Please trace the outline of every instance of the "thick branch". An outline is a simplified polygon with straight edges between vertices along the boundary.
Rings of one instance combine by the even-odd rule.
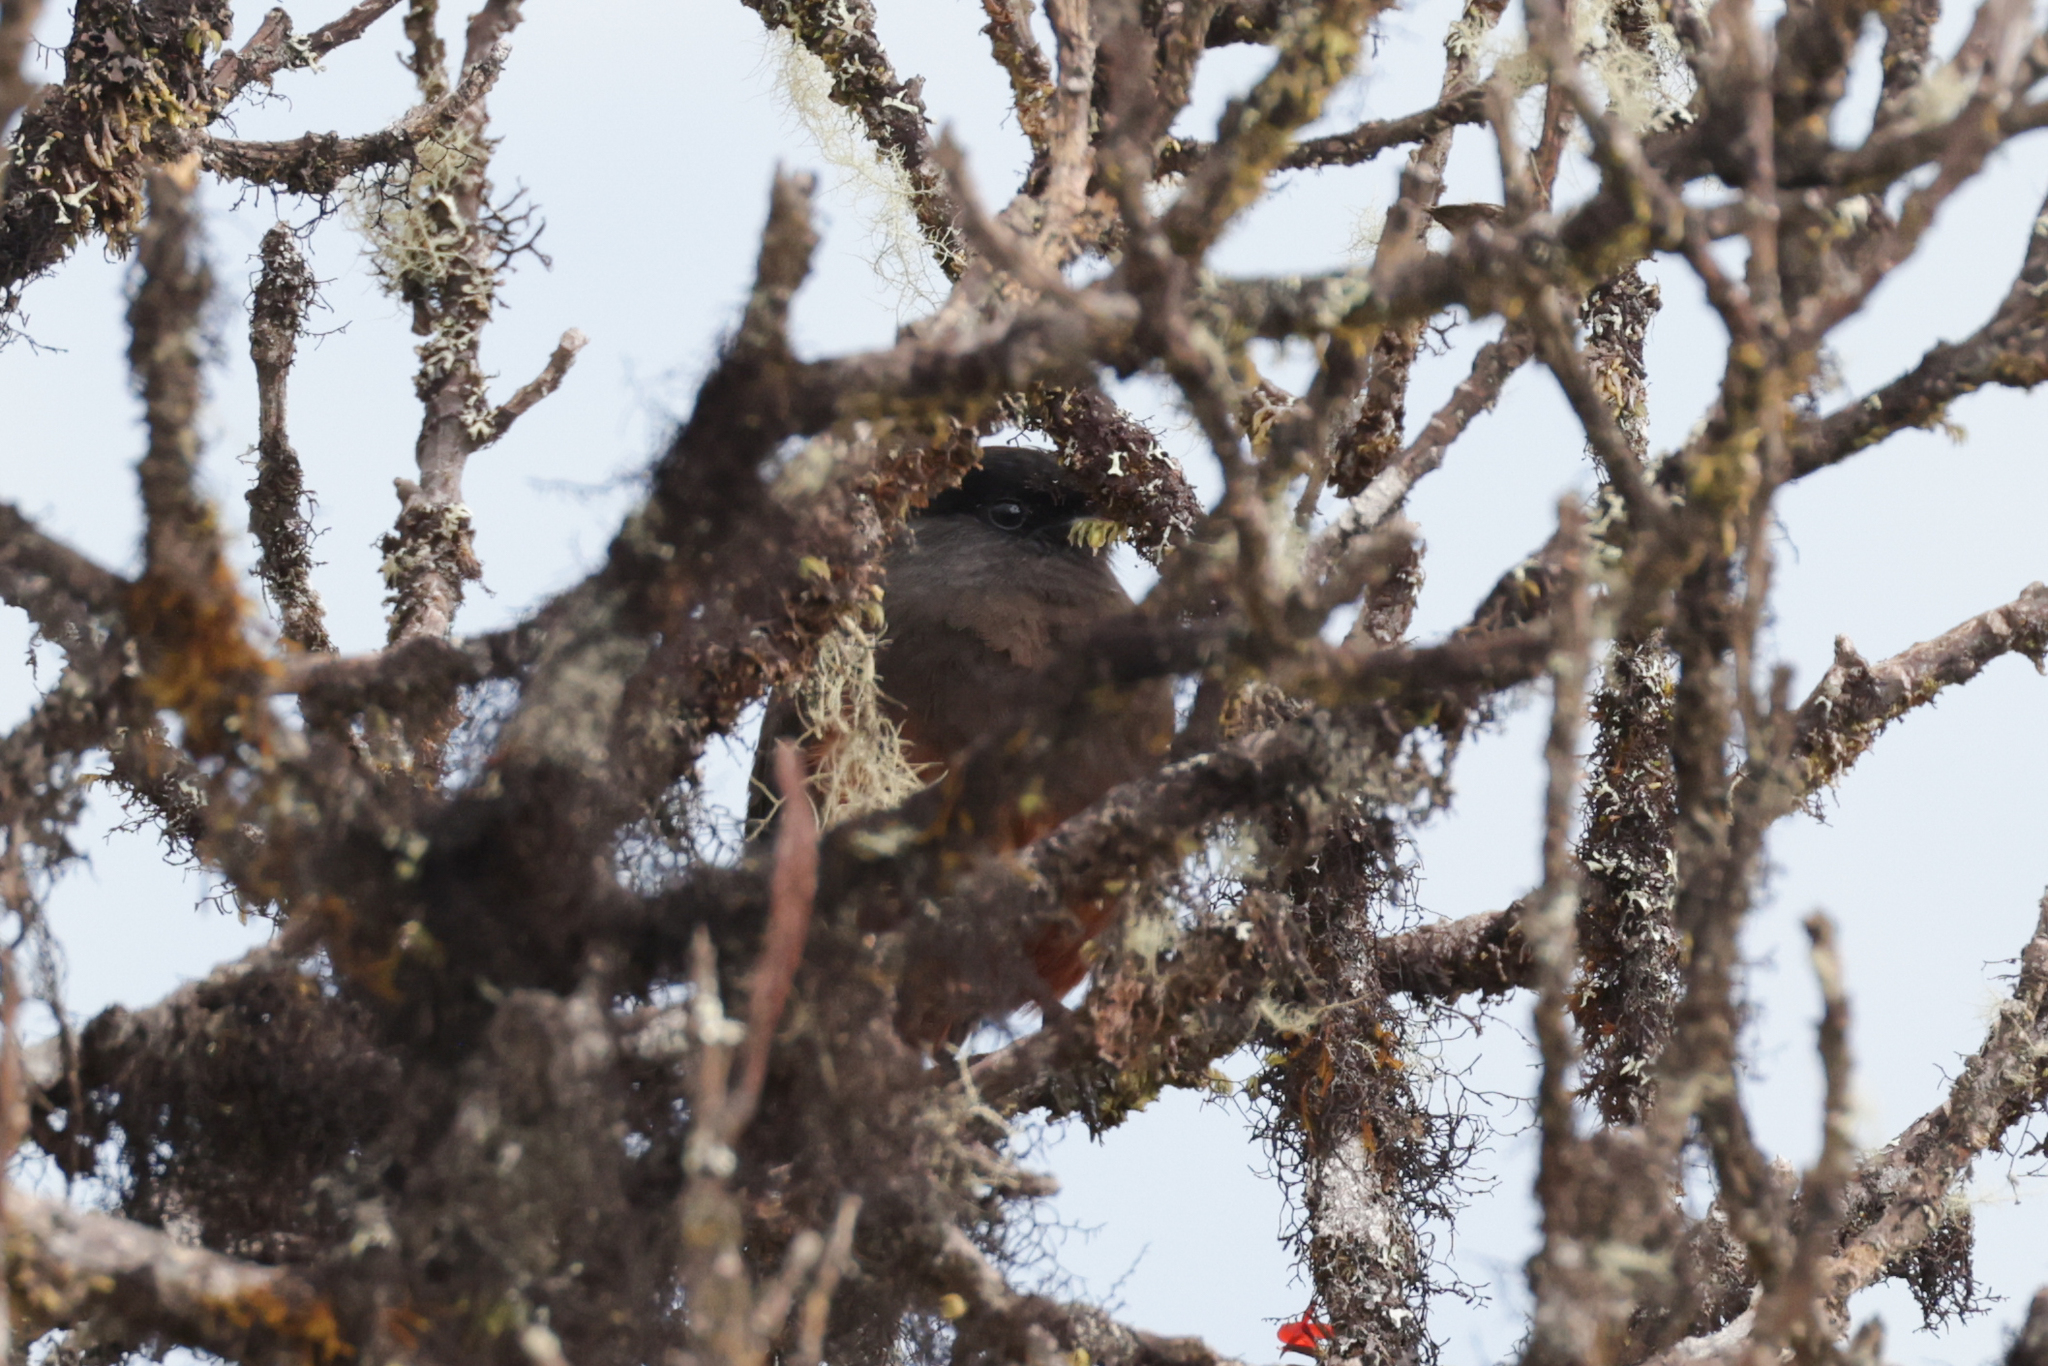
[[[179,710],[187,728],[186,745],[196,755],[213,754],[258,737],[269,715],[254,701],[269,667],[242,634],[243,606],[223,552],[216,516],[198,485],[199,438],[196,425],[201,400],[199,314],[211,288],[211,277],[196,255],[197,225],[192,200],[198,168],[194,157],[150,177],[150,218],[139,247],[143,278],[128,314],[132,333],[130,363],[143,397],[150,442],[138,469],[145,520],[145,570],[130,594],[129,622],[142,648],[146,689],[157,704]]]
[[[13,1189],[6,1192],[6,1270],[16,1312],[27,1314],[33,1332],[61,1326],[86,1326],[97,1342],[140,1348],[160,1341],[194,1348],[231,1361],[298,1366],[329,1363],[349,1354],[328,1301],[290,1271],[243,1262],[182,1244],[166,1233],[111,1216],[86,1212]]]
[[[1519,901],[1503,910],[1476,914],[1399,933],[1379,942],[1377,965],[1381,983],[1388,992],[1403,992],[1421,1000],[1453,1000],[1472,991],[1492,997],[1529,984],[1534,967],[1522,934],[1523,903]]]
[[[105,1083],[117,1075],[152,1038],[169,1032],[177,1018],[191,1011],[202,999],[213,996],[245,978],[271,971],[291,957],[273,942],[253,949],[240,957],[217,965],[206,976],[185,983],[154,1004],[134,1009],[114,1005],[95,1017],[84,1036],[90,1048],[79,1057],[80,1082],[88,1088]],[[22,1065],[30,1083],[46,1091],[66,1084],[65,1064],[59,1040],[54,1038],[25,1049]]]
[[[0,600],[25,612],[44,636],[60,643],[70,642],[88,629],[92,617],[116,615],[121,609],[129,586],[123,579],[39,531],[32,522],[11,504],[0,503]]]

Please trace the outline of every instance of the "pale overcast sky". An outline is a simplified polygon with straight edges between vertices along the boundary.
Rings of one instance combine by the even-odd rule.
[[[466,484],[486,576],[460,621],[467,631],[505,622],[582,574],[603,548],[648,460],[737,315],[775,166],[822,170],[826,246],[795,311],[798,345],[811,355],[884,345],[917,302],[873,268],[887,244],[854,177],[830,165],[787,103],[759,20],[733,0],[532,0],[492,106],[498,184],[525,186],[544,217],[552,271],[523,262],[485,344],[503,393],[533,374],[565,327],[592,338],[565,387],[471,466]],[[1798,921],[1817,906],[1837,917],[1853,993],[1862,1143],[1879,1145],[1939,1098],[1944,1076],[1976,1045],[2048,880],[2048,683],[2015,657],[1893,729],[1829,800],[1827,821],[1789,820],[1770,843],[1772,871],[1747,940],[1756,1060],[1751,1109],[1765,1145],[1799,1163],[1818,1147],[1815,1005]],[[1842,632],[1873,659],[1934,634],[2048,576],[2048,405],[2000,390],[1955,405],[1962,436],[1908,433],[1784,494],[1773,647],[1810,687]],[[1196,1333],[1254,1362],[1276,1356],[1272,1325],[1307,1302],[1275,1239],[1287,1216],[1234,1107],[1173,1096],[1099,1145],[1054,1132],[1044,1158],[1067,1186],[1051,1215],[1096,1231],[1065,1238],[1066,1265],[1143,1328]],[[319,586],[343,649],[374,649],[383,633],[375,543],[396,511],[390,480],[409,473],[416,420],[408,317],[368,280],[346,222],[324,222],[309,243],[327,305],[293,375],[292,434],[319,502]],[[0,352],[0,493],[106,564],[133,567],[139,531],[131,479],[142,436],[123,368],[123,265],[90,247],[27,295],[30,347]],[[1464,619],[1501,570],[1545,537],[1558,494],[1591,483],[1575,430],[1548,375],[1529,367],[1410,503],[1430,547],[1417,632],[1428,637]],[[1927,248],[1838,339],[1842,374],[1860,392],[1983,321],[2011,279],[2048,178],[2048,140],[2037,134],[1994,159],[1987,181],[1951,200]],[[150,835],[110,833],[55,895],[75,1013],[150,1000],[252,941],[257,931],[194,905],[201,888],[161,868]],[[1462,757],[1455,811],[1418,835],[1422,908],[1449,917],[1501,906],[1536,882],[1544,704],[1532,697]],[[1026,158],[971,0],[883,0],[882,34],[902,73],[924,75],[926,104],[966,147],[984,197],[1000,200]],[[2048,1272],[2048,1185],[1987,1162],[1975,1174],[1982,1279],[2007,1302],[1947,1337],[1925,1336],[1903,1291],[1867,1292],[1853,1309],[1884,1314],[1898,1363],[1988,1363]],[[1491,1303],[1438,1312],[1447,1364],[1485,1366],[1515,1348],[1533,1234],[1520,1110],[1501,1098],[1490,1170],[1500,1181],[1441,1255]],[[239,520],[256,417],[244,311],[257,240],[279,214],[306,223],[309,207],[208,185],[210,252],[220,286],[207,471],[227,519]],[[1290,180],[1223,244],[1217,266],[1261,274],[1342,264],[1368,211],[1387,204],[1401,154],[1369,167]],[[376,128],[409,103],[395,17],[312,72],[280,77],[275,99],[234,119],[247,138]],[[1666,306],[1651,335],[1653,444],[1667,450],[1697,421],[1718,377],[1722,335],[1682,267],[1654,263]],[[1434,97],[1448,0],[1422,0],[1387,16],[1375,61],[1337,100],[1330,125],[1417,108]],[[1428,1059],[1476,1090],[1521,1095],[1533,1076],[1517,1000]],[[1410,421],[1424,419],[1497,324],[1458,327],[1450,353],[1420,366]],[[1262,54],[1234,48],[1211,58],[1197,91],[1196,130],[1260,69]],[[1454,155],[1448,200],[1494,198],[1491,152],[1469,132]],[[1194,440],[1155,383],[1122,391],[1207,481]],[[0,670],[0,725],[26,714],[35,683],[13,665]],[[28,637],[21,614],[0,608],[0,659],[21,659]],[[308,0],[295,11],[304,30],[339,14],[342,0]],[[1875,51],[1866,44],[1853,103],[1870,104]],[[42,36],[61,45],[69,16],[51,12]],[[1564,194],[1586,194],[1591,174],[1568,167]]]

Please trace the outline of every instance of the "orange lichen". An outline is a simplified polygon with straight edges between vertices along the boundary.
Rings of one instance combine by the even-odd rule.
[[[321,1364],[356,1355],[355,1349],[340,1336],[339,1325],[331,1306],[324,1298],[281,1293],[274,1282],[252,1287],[237,1296],[204,1300],[204,1308],[240,1330],[260,1329],[300,1346],[306,1361]]]
[[[245,742],[263,747],[265,682],[280,668],[252,645],[243,627],[246,607],[235,585],[232,569],[214,557],[203,585],[193,585],[181,575],[145,573],[129,590],[127,608],[130,625],[146,644],[144,690],[153,705],[176,712],[184,723],[188,747],[197,755],[220,755]]]

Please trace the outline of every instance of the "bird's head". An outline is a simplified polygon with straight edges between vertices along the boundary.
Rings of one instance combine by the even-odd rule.
[[[1050,452],[1025,448],[993,447],[984,450],[982,464],[965,476],[960,485],[934,498],[919,515],[921,522],[942,518],[966,518],[988,529],[1044,552],[1092,557],[1124,535],[1122,526],[1105,518],[1083,488]]]

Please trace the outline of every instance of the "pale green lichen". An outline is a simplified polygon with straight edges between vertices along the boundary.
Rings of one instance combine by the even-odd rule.
[[[822,640],[811,668],[795,690],[795,702],[804,727],[804,743],[814,760],[811,793],[821,826],[827,828],[896,805],[925,786],[930,776],[906,759],[900,727],[884,714],[875,668],[881,621],[877,611],[871,620],[846,618]]]
[[[491,143],[460,123],[437,138],[418,143],[414,160],[356,180],[344,191],[350,215],[365,241],[371,269],[387,292],[408,302],[433,301],[432,331],[415,350],[420,362],[418,381],[426,385],[473,363],[480,329],[492,314],[499,273],[472,260],[478,226],[461,209],[462,198],[480,160],[489,158]],[[461,419],[470,439],[482,442],[492,431],[495,416],[481,382],[467,392]]]
[[[1580,52],[1587,69],[1600,81],[1608,96],[1610,109],[1633,133],[1642,134],[1667,128],[1683,119],[1694,92],[1694,83],[1674,30],[1660,18],[1649,23],[1641,46],[1626,42],[1613,26],[1611,7],[1588,8],[1579,15],[1578,35]]]
[[[1640,135],[1685,122],[1696,87],[1674,29],[1659,17],[1642,26],[1640,42],[1630,43],[1615,26],[1613,6],[1584,6],[1575,12],[1574,47],[1584,68],[1605,95],[1608,108],[1630,131]],[[1497,33],[1484,47],[1481,57],[1491,56],[1494,64],[1488,79],[1503,79],[1523,93],[1547,81],[1547,65],[1526,48],[1524,36]],[[1520,109],[1517,121],[1526,142],[1540,135],[1535,109]]]
[[[899,314],[936,307],[947,294],[946,282],[919,227],[914,207],[915,187],[898,157],[875,148],[852,113],[832,102],[832,74],[823,61],[781,28],[767,32],[767,54],[789,109],[827,164],[840,174],[834,189],[850,197],[869,230],[870,264],[878,278],[896,294]]]
[[[1068,537],[1070,545],[1099,552],[1128,538],[1128,528],[1113,520],[1097,517],[1076,518],[1069,528]]]

